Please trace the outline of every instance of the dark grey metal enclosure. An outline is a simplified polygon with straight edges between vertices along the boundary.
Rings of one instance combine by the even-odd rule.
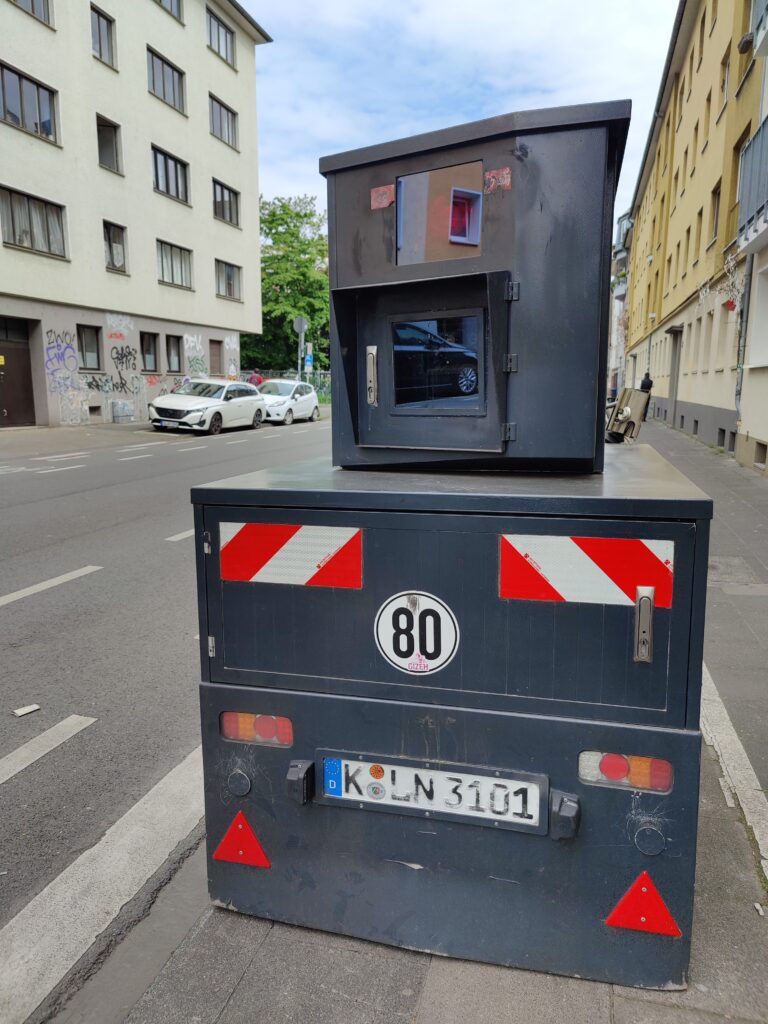
[[[344,467],[539,469],[592,472],[602,469],[612,209],[629,122],[630,102],[624,101],[516,113],[321,159],[320,168],[328,183],[334,463]],[[402,338],[402,326],[410,328],[409,340]]]
[[[201,701],[210,892],[214,901],[242,912],[429,952],[646,987],[684,987],[690,950],[700,754],[699,708],[710,501],[650,448],[639,445],[607,449],[604,475],[568,476],[346,473],[319,461],[194,488],[202,669]],[[599,765],[634,764],[629,781],[593,775]],[[660,764],[667,780],[649,789]]]

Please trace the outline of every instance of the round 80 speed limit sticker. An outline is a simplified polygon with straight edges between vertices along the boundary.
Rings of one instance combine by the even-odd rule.
[[[453,659],[459,644],[459,626],[451,609],[439,599],[429,593],[409,591],[397,594],[386,600],[377,613],[374,630],[376,642],[380,652],[389,663],[399,670],[409,674],[420,675],[433,673],[443,668]]]

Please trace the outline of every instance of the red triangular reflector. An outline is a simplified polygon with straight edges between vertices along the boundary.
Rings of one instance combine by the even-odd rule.
[[[242,811],[239,811],[217,848],[213,856],[214,860],[245,864],[252,867],[270,868],[271,864],[254,832],[249,824]]]
[[[537,570],[528,560],[521,555],[505,537],[500,537],[500,561],[499,594],[501,598],[563,602],[564,598]]]
[[[317,586],[358,589],[362,589],[362,529],[357,531],[307,582],[306,586]]]
[[[643,871],[637,879],[621,899],[606,920],[606,924],[614,927],[648,932],[676,937],[680,937],[682,933],[647,872]]]

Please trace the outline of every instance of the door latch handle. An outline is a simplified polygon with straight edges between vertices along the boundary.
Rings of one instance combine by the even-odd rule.
[[[635,631],[634,662],[651,663],[653,658],[653,616],[655,601],[655,587],[649,586],[638,586],[636,590],[635,611]]]
[[[366,384],[367,404],[370,406],[378,406],[378,385],[377,362],[377,346],[367,346],[366,351]]]

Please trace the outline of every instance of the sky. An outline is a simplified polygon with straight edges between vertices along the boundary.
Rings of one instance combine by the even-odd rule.
[[[634,112],[615,207],[616,217],[629,207],[638,175],[677,6],[676,0],[613,1],[584,0],[578,5],[561,0],[474,0],[393,0],[389,3],[351,0],[239,0],[275,41],[256,48],[260,191],[268,198],[306,194],[318,196],[318,208],[325,209],[325,183],[316,169],[321,156],[514,111],[587,102],[631,98]]]

